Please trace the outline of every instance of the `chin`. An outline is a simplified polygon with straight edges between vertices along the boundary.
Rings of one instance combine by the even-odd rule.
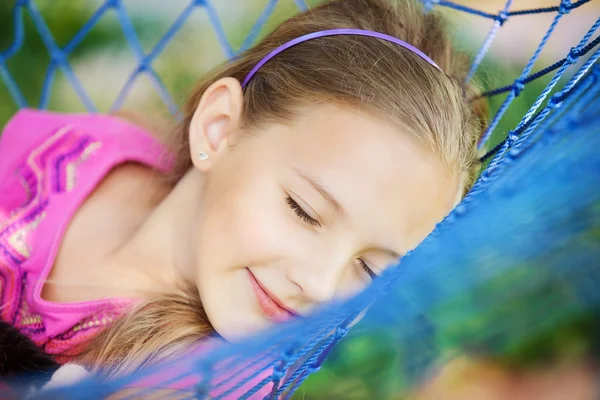
[[[233,315],[229,315],[225,317],[222,315],[216,316],[214,320],[208,315],[210,321],[216,334],[228,342],[238,342],[266,328],[268,325],[260,323],[249,316],[242,318],[237,317]]]
[[[247,327],[241,328],[231,327],[228,329],[216,330],[217,334],[221,337],[228,342],[236,343],[242,341],[242,340],[251,336],[256,333],[260,332],[262,329],[252,329]]]

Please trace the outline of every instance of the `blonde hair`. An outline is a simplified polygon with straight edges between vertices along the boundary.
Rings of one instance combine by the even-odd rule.
[[[415,1],[398,1],[391,4],[384,0],[340,0],[329,2],[287,20],[261,42],[234,61],[218,68],[200,84],[191,96],[185,109],[184,120],[173,136],[172,146],[178,156],[175,179],[179,178],[191,167],[187,134],[192,116],[205,90],[215,81],[224,77],[234,77],[241,82],[249,71],[269,52],[283,43],[308,33],[335,28],[356,28],[376,31],[397,37],[420,49],[441,67],[442,73],[408,50],[385,41],[359,36],[337,36],[310,40],[286,50],[265,64],[251,80],[245,90],[242,123],[244,128],[256,128],[269,123],[290,121],[301,107],[322,103],[330,103],[357,108],[398,125],[460,178],[463,193],[472,185],[478,172],[479,164],[475,143],[483,127],[485,107],[472,108],[467,99],[472,96],[473,89],[462,84],[468,66],[467,59],[453,50],[447,34],[445,21],[436,13],[425,14]],[[210,324],[203,311],[197,289],[190,286],[177,293],[150,299],[115,322],[98,336],[82,357],[83,363],[113,376],[129,373],[143,366],[169,357],[188,346],[206,338],[211,332]]]

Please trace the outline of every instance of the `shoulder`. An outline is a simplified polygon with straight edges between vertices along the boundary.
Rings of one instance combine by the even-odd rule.
[[[62,129],[73,129],[95,137],[99,139],[107,139],[111,138],[126,139],[131,136],[141,137],[145,136],[151,138],[157,143],[165,146],[173,126],[167,118],[153,117],[143,117],[138,114],[127,112],[119,112],[112,114],[88,113],[65,113],[31,109],[20,109],[8,122],[0,134],[0,151],[9,149],[13,152],[33,147],[42,143],[49,137],[55,134]]]
[[[160,134],[154,132],[161,128],[150,131],[139,125],[118,115],[111,115],[88,113],[74,114],[53,112],[29,109],[21,109],[7,124],[0,135],[0,176],[5,176],[13,172],[37,151],[45,153],[49,151],[53,154],[74,147],[84,147],[88,145],[84,142],[94,143],[96,148],[102,147],[102,153],[122,153],[123,157],[146,164],[161,170],[169,170],[172,156],[168,148],[160,138]]]

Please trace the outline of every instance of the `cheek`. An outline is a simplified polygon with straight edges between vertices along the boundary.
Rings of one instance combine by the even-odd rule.
[[[294,224],[290,214],[287,214],[284,192],[271,179],[262,179],[254,178],[230,183],[231,187],[214,195],[220,200],[207,204],[204,214],[204,220],[200,221],[199,246],[202,250],[199,261],[201,266],[205,265],[222,270],[236,270],[251,266],[267,266],[289,256],[289,248],[294,240]]]

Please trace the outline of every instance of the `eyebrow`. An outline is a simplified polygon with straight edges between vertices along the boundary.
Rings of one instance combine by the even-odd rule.
[[[345,210],[331,193],[327,190],[325,186],[318,182],[315,178],[311,177],[304,172],[294,168],[294,170],[298,176],[305,180],[327,200],[334,208],[339,214],[345,214]]]
[[[335,209],[339,213],[343,215],[345,211],[338,201],[335,198],[327,189],[314,178],[308,175],[304,172],[298,169],[293,168],[294,172],[300,177],[306,181],[326,199]],[[391,256],[392,258],[399,259],[403,258],[406,255],[401,253],[400,254],[388,249],[382,250],[387,254]]]

